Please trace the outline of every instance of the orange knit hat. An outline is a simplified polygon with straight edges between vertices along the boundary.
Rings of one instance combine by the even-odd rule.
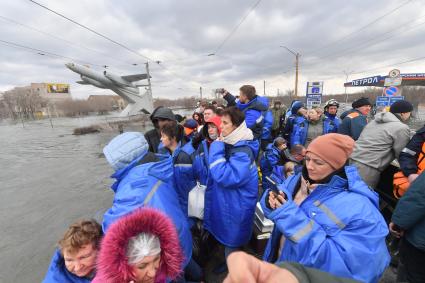
[[[309,145],[306,152],[310,152],[315,154],[319,157],[324,161],[330,164],[332,168],[336,170],[342,168],[351,154],[354,148],[355,142],[352,138],[346,135],[339,134],[333,133],[320,136],[313,140]]]

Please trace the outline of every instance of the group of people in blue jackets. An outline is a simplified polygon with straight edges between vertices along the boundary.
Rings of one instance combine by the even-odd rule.
[[[338,104],[332,101],[326,104],[324,116],[315,122],[303,114],[303,103],[295,101],[285,124],[289,131],[286,137],[272,137],[270,128],[274,118],[270,115],[268,99],[257,95],[253,86],[241,86],[238,99],[223,89],[223,97],[227,102],[227,107],[218,115],[211,116],[188,138],[182,125],[178,123],[171,110],[160,106],[150,115],[155,128],[144,134],[137,132],[126,132],[112,139],[103,149],[106,159],[115,171],[111,177],[116,180],[111,188],[114,193],[113,205],[105,212],[101,226],[101,233],[108,235],[111,226],[136,210],[145,207],[154,208],[165,214],[174,225],[184,257],[181,268],[184,273],[173,282],[200,282],[204,280],[203,271],[192,255],[192,242],[191,227],[201,220],[204,228],[224,247],[225,258],[248,243],[252,235],[256,204],[259,200],[266,217],[274,221],[275,226],[268,243],[263,259],[268,262],[293,261],[340,276],[366,282],[376,282],[388,264],[389,258],[385,243],[385,237],[388,232],[385,222],[379,212],[377,195],[364,184],[354,167],[345,165],[355,143],[351,138],[336,134],[339,121],[336,115]],[[44,282],[92,282],[96,267],[82,276],[67,269],[67,257],[59,244]],[[196,219],[190,213],[190,195],[193,189],[202,186],[204,190],[203,219]],[[258,159],[264,177],[271,177],[277,180],[277,190],[267,185],[267,180],[262,179],[263,193],[259,193]],[[322,135],[305,144],[311,138],[310,129],[312,123],[321,123]],[[216,272],[226,271],[226,265],[215,268]]]

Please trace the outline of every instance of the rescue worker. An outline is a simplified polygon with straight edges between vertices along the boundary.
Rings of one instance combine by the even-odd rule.
[[[279,101],[275,101],[274,103],[274,107],[271,109],[273,117],[272,133],[272,137],[273,139],[277,137],[281,131],[285,121],[286,107],[284,104],[282,107],[282,103]]]
[[[363,129],[368,122],[367,117],[370,112],[372,105],[368,98],[362,97],[352,103],[353,110],[349,111],[344,118],[341,116],[342,121],[340,127],[339,125],[338,133],[347,135],[351,137],[355,140],[358,139]]]
[[[187,140],[188,138],[188,142],[190,142],[197,132],[198,125],[196,121],[193,119],[187,119],[183,125],[186,138]]]
[[[110,227],[103,240],[99,255],[97,275],[93,281],[94,283],[119,282],[125,283],[136,282],[151,282],[162,283],[169,282],[183,276],[181,268],[185,256],[179,244],[179,235],[172,220],[162,212],[151,208],[141,208],[119,219]]]
[[[262,96],[258,96],[258,98],[257,99],[267,107],[267,110],[262,112],[262,116],[264,120],[263,125],[261,136],[261,141],[260,146],[262,151],[265,151],[268,145],[268,144],[272,142],[272,133],[273,119],[273,115],[271,110],[269,110],[269,101],[267,97]]]
[[[328,132],[337,133],[338,133],[338,129],[341,123],[341,120],[337,115],[339,104],[335,99],[329,99],[325,104],[324,109],[324,113],[325,117],[324,122],[326,128],[331,128],[333,129]]]
[[[252,131],[247,128],[244,113],[235,107],[228,107],[223,112],[220,137],[211,143],[208,154],[208,167],[207,186],[205,194],[204,226],[225,248],[225,257],[248,242],[252,232],[256,202],[258,194],[258,174],[255,162],[255,157],[258,153],[259,144],[254,139]],[[223,271],[220,266],[215,269],[216,273]]]
[[[409,182],[411,183],[417,178],[419,174],[425,170],[425,126],[417,131],[406,146],[400,153],[399,158],[400,168],[403,173],[408,179]]]
[[[264,122],[264,114],[268,109],[268,105],[265,105],[264,101],[260,101],[259,97],[256,93],[255,87],[251,85],[243,85],[239,90],[239,100],[236,100],[236,98],[226,90],[222,90],[223,97],[227,102],[227,106],[235,106],[244,113],[245,117],[245,121],[248,128],[253,132],[254,138],[256,140],[260,139],[263,130]]]
[[[389,226],[391,232],[398,238],[403,237],[399,247],[400,257],[400,262],[397,277],[397,282],[425,282],[425,271],[424,267],[425,261],[425,210],[424,206],[425,202],[425,174],[421,173],[411,184],[408,190],[398,202],[392,217],[392,221]]]
[[[42,283],[86,283],[91,282],[96,272],[96,261],[98,252],[103,235],[101,226],[94,220],[81,220],[72,224],[67,230],[58,244],[59,248],[55,252],[45,277]]]
[[[308,147],[305,159],[306,163],[301,173],[288,178],[283,184],[278,186],[279,192],[267,191],[261,200],[261,205],[266,217],[272,220],[275,224],[274,229],[266,247],[263,259],[269,262],[289,260],[330,273],[334,275],[354,279],[363,282],[377,282],[391,260],[384,240],[389,232],[384,219],[379,211],[379,198],[377,194],[369,189],[361,179],[355,167],[345,166],[354,146],[354,140],[347,136],[333,133],[317,137]]]
[[[106,159],[115,171],[111,177],[117,180],[111,187],[114,193],[114,197],[112,207],[105,212],[102,225],[104,232],[107,232],[111,224],[123,216],[135,210],[144,206],[148,206],[158,209],[171,218],[178,232],[180,243],[185,255],[184,267],[188,264],[191,259],[192,251],[192,239],[187,218],[181,208],[178,195],[174,186],[172,158],[165,157],[156,155],[148,151],[148,146],[147,142],[142,134],[137,132],[127,132],[117,136],[106,145],[103,150]]]
[[[380,175],[395,158],[398,158],[400,153],[410,139],[410,130],[406,123],[410,117],[413,106],[409,101],[400,100],[391,105],[389,112],[382,112],[377,114],[374,120],[365,127],[356,143],[353,153],[350,158],[350,163],[356,166],[362,179],[373,189],[375,190],[380,178]]]

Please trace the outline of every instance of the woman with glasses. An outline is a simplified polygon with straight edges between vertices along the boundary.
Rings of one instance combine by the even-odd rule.
[[[270,262],[283,261],[293,261],[328,272],[338,276],[350,278],[364,282],[378,282],[379,278],[389,263],[390,258],[385,243],[385,238],[388,233],[385,221],[379,211],[379,199],[377,194],[369,189],[359,175],[356,168],[352,166],[346,166],[348,158],[353,151],[354,140],[347,136],[333,133],[321,136],[312,141],[306,151],[305,162],[302,172],[287,179],[282,185],[278,186],[278,191],[269,191],[264,194],[261,203],[265,215],[276,224],[268,243],[263,259]]]

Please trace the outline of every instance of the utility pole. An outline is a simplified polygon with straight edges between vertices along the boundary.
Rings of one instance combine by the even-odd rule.
[[[294,55],[295,57],[295,65],[296,69],[295,78],[295,89],[294,93],[295,99],[297,98],[298,94],[298,83],[299,65],[299,57],[302,55],[297,52],[293,51],[287,47],[285,46],[279,46],[283,48],[284,48]]]
[[[263,83],[264,82],[263,87],[263,91],[264,97],[266,95],[266,91],[265,90],[266,86],[266,82],[264,79]]]
[[[200,87],[200,99],[202,102],[202,87]]]
[[[146,66],[146,70],[148,83],[149,93],[150,91],[150,96],[152,96],[151,82],[150,77],[151,79],[149,69],[149,64],[147,61],[145,64]]]
[[[346,80],[345,81],[347,84],[348,80],[349,75],[354,71],[350,71],[348,72],[344,70],[343,72],[346,76]],[[347,88],[345,85],[345,104],[348,104],[348,97]]]

